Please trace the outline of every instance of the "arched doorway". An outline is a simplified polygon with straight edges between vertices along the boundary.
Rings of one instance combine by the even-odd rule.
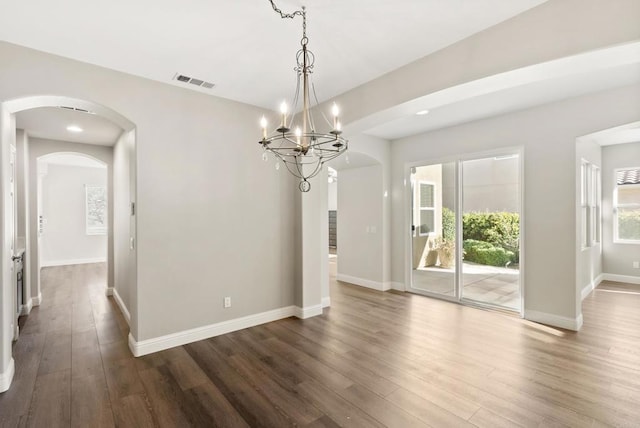
[[[14,367],[11,342],[16,335],[17,319],[15,307],[18,302],[14,263],[12,259],[17,237],[15,219],[18,211],[13,207],[14,185],[11,177],[16,167],[12,160],[12,154],[16,146],[16,114],[34,109],[47,108],[62,108],[101,117],[114,123],[122,132],[114,145],[122,145],[126,154],[120,156],[119,170],[127,169],[122,174],[110,172],[108,181],[110,189],[115,189],[116,194],[120,193],[119,198],[111,198],[114,202],[120,199],[120,206],[125,213],[125,220],[113,224],[107,259],[110,265],[117,274],[118,265],[126,265],[127,270],[126,274],[130,288],[129,309],[126,317],[132,332],[137,331],[137,315],[136,252],[135,247],[129,243],[135,238],[136,224],[135,217],[129,207],[135,200],[135,173],[129,173],[135,163],[135,124],[123,116],[107,107],[88,101],[62,96],[32,96],[0,102],[0,170],[2,174],[2,186],[0,190],[0,222],[3,226],[4,238],[0,252],[2,259],[0,266],[1,287],[0,292],[0,392],[8,389],[13,377]],[[38,220],[36,213],[29,214],[29,209],[21,213],[25,219],[24,236],[22,236],[27,256],[27,269],[34,273],[26,276],[31,283],[24,287],[35,306],[41,301],[38,276],[39,264],[37,236]],[[83,144],[68,143],[72,146],[53,147],[36,153],[31,153],[35,171],[35,159],[55,153],[64,152],[79,152],[84,155],[94,157],[101,161],[106,160],[92,154],[92,150],[76,150]],[[114,257],[114,242],[124,243],[127,254],[123,257]],[[34,199],[37,192],[29,192],[30,185],[25,185],[25,200]],[[113,287],[114,276],[113,271],[109,277],[108,287]],[[107,288],[106,293],[110,294],[114,288]],[[117,175],[127,178],[118,180]],[[31,203],[24,203],[28,208]],[[29,174],[24,170],[25,177]]]

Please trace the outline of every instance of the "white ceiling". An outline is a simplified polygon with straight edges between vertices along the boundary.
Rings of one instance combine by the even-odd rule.
[[[295,76],[293,69],[301,31],[301,20],[283,20],[272,10],[268,0],[204,1],[139,0],[134,2],[116,0],[99,4],[78,0],[58,2],[32,0],[28,2],[8,2],[0,15],[0,39],[18,44],[202,92],[273,109],[284,99],[292,95]],[[309,45],[316,55],[314,78],[319,98],[323,101],[540,4],[545,0],[367,0],[279,0],[276,4],[287,13],[307,5]],[[517,70],[431,94],[380,113],[359,131],[391,140],[596,91],[640,82],[640,44],[595,52]],[[36,137],[112,146],[123,130],[98,116],[51,108],[25,111],[17,114],[17,125]],[[216,83],[215,89],[207,90],[171,80],[176,72]],[[356,154],[347,165],[341,157],[334,167],[341,169],[376,164],[370,159],[359,159]],[[65,127],[75,123],[86,130],[80,134],[71,134]],[[415,111],[430,110],[428,115],[416,116]]]
[[[119,137],[123,130],[112,122],[98,115],[60,108],[46,107],[21,111],[16,114],[16,128],[26,130],[30,137],[99,145],[113,146]],[[76,125],[84,130],[80,133],[72,133],[65,128],[71,125]]]
[[[268,0],[205,1],[201,0],[150,0],[93,2],[84,0],[31,0],[4,2],[0,16],[0,39],[21,45],[136,75],[193,89],[193,85],[171,81],[176,72],[217,84],[212,90],[196,89],[206,93],[273,109],[284,99],[293,96],[295,80],[294,65],[301,35],[301,20],[282,20],[272,9]],[[317,55],[314,78],[320,101],[332,98],[350,89],[507,19],[541,3],[546,0],[278,0],[277,4],[285,13],[298,9],[303,3],[307,6],[309,47]]]

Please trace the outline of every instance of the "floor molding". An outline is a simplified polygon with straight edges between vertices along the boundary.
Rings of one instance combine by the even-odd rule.
[[[312,316],[312,313],[319,314],[316,312],[322,313],[322,308],[320,304],[309,308],[302,308],[294,306],[285,307],[218,323],[174,333],[146,340],[138,341],[130,333],[128,339],[129,347],[133,355],[137,357],[179,346],[247,328],[289,317],[296,316],[300,318]]]
[[[130,313],[128,309],[121,298],[116,288],[110,287],[113,291],[113,296],[116,302],[128,325],[130,326],[131,322],[131,317]]]
[[[603,274],[602,275],[602,280],[612,281],[617,282],[621,282],[633,284],[640,284],[640,276],[635,276],[621,275],[605,273]]]
[[[33,303],[33,299],[30,298],[27,302],[27,303],[22,305],[20,313],[22,316],[29,315],[34,305]]]
[[[8,367],[2,372],[0,372],[0,393],[8,390],[12,382],[14,376],[15,370],[15,365],[14,360],[15,359],[11,358]]]
[[[338,273],[336,279],[339,281],[345,282],[357,285],[376,290],[381,291],[386,291],[391,289],[391,282],[380,282],[367,279],[360,278]]]
[[[404,283],[400,282],[391,282],[390,285],[391,289],[394,290],[404,292],[406,292],[406,288]]]
[[[525,309],[524,314],[524,318],[530,321],[575,331],[579,331],[583,323],[583,318],[581,314],[576,318],[570,318],[548,313]]]
[[[106,288],[105,289],[105,295],[108,297],[113,296],[114,292],[114,287],[108,287]]]
[[[323,297],[322,300],[322,308],[330,307],[331,305],[331,301],[330,297]]]
[[[64,266],[67,265],[87,264],[96,263],[103,263],[107,261],[106,258],[90,258],[88,259],[71,259],[65,260],[43,261],[40,266],[43,267]]]
[[[603,280],[604,274],[599,274],[596,278],[586,285],[583,288],[581,292],[581,300],[583,300],[600,284]]]
[[[32,299],[33,306],[39,306],[42,302],[42,296],[41,291],[37,296]]]
[[[322,315],[322,311],[323,307],[322,304],[301,308],[302,307],[294,307],[295,311],[294,316],[300,319],[310,318],[315,316]]]

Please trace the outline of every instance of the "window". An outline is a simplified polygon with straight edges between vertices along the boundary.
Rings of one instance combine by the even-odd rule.
[[[590,236],[592,244],[599,244],[601,239],[601,179],[600,168],[594,165],[591,165],[591,183],[592,185],[590,190],[591,202],[590,207],[591,211],[590,220]]]
[[[585,249],[600,243],[601,239],[601,175],[599,167],[582,159],[581,170],[581,248]]]
[[[587,161],[583,160],[581,166],[581,246],[583,249],[589,247],[589,242],[590,223],[589,219],[590,215],[589,202],[589,190],[591,186],[589,185],[590,165]]]
[[[614,193],[614,230],[615,242],[626,243],[635,243],[640,244],[640,168],[633,168],[631,169],[621,169],[616,171],[616,187]]]
[[[435,186],[433,183],[423,182],[419,182],[419,207],[420,211],[419,234],[421,236],[425,236],[435,231]]]
[[[99,235],[106,234],[107,230],[107,195],[105,186],[93,186],[85,185],[86,195],[86,235]]]

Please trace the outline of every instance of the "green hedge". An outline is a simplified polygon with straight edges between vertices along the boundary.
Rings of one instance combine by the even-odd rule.
[[[506,250],[504,248],[496,246],[488,242],[471,239],[467,239],[463,241],[463,246],[465,253],[464,260],[490,266],[506,266],[508,262],[514,263],[516,259],[514,252]]]
[[[455,233],[456,229],[454,212],[446,207],[442,207],[442,236],[444,241],[446,242],[450,241],[455,242]]]
[[[462,219],[463,225],[463,240],[483,241],[513,254],[514,256],[513,262],[518,262],[519,254],[519,216],[517,213],[503,212],[472,212],[464,214]]]

